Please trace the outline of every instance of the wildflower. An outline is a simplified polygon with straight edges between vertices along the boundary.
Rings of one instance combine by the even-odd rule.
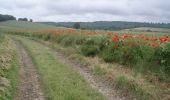
[[[143,34],[139,34],[140,39],[141,38],[145,38],[145,35]]]
[[[124,35],[123,38],[126,39],[132,39],[133,37],[129,35]]]
[[[114,34],[114,38],[112,38],[112,42],[116,42],[119,41],[120,37],[118,36],[120,35]]]
[[[168,38],[165,37],[163,38],[158,39],[160,40],[160,43],[163,43],[168,41]]]
[[[146,38],[144,39],[148,41],[149,39],[150,38]]]
[[[112,37],[112,42],[116,42],[119,41],[119,37],[114,37],[113,39]]]
[[[149,44],[149,46],[154,47],[158,47],[160,45],[156,44]]]

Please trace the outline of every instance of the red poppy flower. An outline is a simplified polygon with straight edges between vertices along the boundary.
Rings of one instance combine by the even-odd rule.
[[[114,35],[113,39],[112,37],[112,42],[116,42],[119,41],[120,38],[119,35],[115,34]]]
[[[158,47],[160,45],[156,44],[149,44],[149,46],[154,47]]]
[[[159,39],[161,43],[167,42],[168,40],[168,38],[161,38]]]
[[[119,37],[114,37],[113,39],[112,37],[112,42],[116,42],[119,41]]]
[[[124,35],[123,38],[126,39],[132,39],[134,37],[129,35]]]

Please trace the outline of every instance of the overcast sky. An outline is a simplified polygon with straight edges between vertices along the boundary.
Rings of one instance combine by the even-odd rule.
[[[0,0],[0,14],[9,14],[13,15],[18,18],[19,17],[26,17],[31,18],[36,21],[53,21],[57,22],[68,21],[131,21],[158,22],[170,22],[170,0]]]

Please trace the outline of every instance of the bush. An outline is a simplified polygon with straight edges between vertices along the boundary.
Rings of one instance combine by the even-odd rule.
[[[101,56],[105,62],[111,62],[115,61],[116,62],[120,62],[121,60],[121,52],[119,48],[115,48],[114,45],[115,44],[109,44],[108,46],[104,48],[101,54]]]
[[[42,37],[45,41],[52,39],[51,38],[50,34],[44,34]]]
[[[99,50],[98,46],[88,45],[84,45],[81,47],[81,51],[83,55],[88,56],[96,56],[94,55],[98,54]]]
[[[161,47],[156,49],[154,58],[158,63],[161,67],[160,69],[162,69],[163,73],[164,71],[166,75],[170,75],[170,43],[168,43],[161,46]]]
[[[86,56],[94,56],[98,54],[98,53],[102,51],[102,50],[106,45],[107,41],[106,37],[98,36],[92,36],[94,37],[90,37],[85,40],[81,47],[81,51],[83,55],[84,54]]]
[[[83,44],[84,40],[85,42],[85,37],[80,35],[76,36],[72,35],[68,35],[63,37],[62,35],[61,38],[59,36],[60,40],[60,43],[64,45],[65,46],[74,46]],[[57,36],[57,38],[58,38],[58,37]]]
[[[141,45],[134,45],[136,46],[132,46],[123,48],[123,54],[122,58],[123,64],[130,66],[132,66],[138,63],[143,57],[142,50],[140,46]]]

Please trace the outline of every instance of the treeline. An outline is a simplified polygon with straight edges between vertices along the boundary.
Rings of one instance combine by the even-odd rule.
[[[0,21],[15,20],[17,20],[16,17],[15,17],[11,15],[4,15],[0,14]],[[33,20],[32,19],[24,18],[18,18],[18,21],[28,21],[33,22]]]
[[[94,29],[109,30],[117,30],[128,29],[132,28],[145,27],[162,28],[170,28],[170,23],[154,23],[138,22],[134,22],[118,21],[97,21],[95,22],[79,22],[81,28],[84,29]],[[59,23],[51,22],[41,22],[43,23],[51,25],[54,25],[58,27],[62,27],[60,26],[65,27],[74,28],[74,27],[77,22],[57,22]]]
[[[30,20],[26,18],[18,18],[18,21],[28,21],[33,22],[33,20],[31,18]]]
[[[15,17],[11,15],[4,15],[0,14],[0,21],[15,20],[16,20],[16,17]]]

